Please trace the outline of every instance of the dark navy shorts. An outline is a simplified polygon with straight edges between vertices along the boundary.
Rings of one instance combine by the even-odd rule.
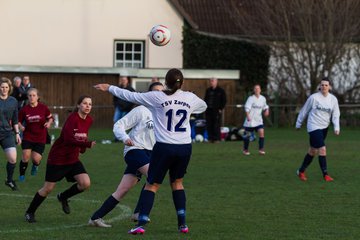
[[[12,148],[12,147],[16,148],[16,143],[14,135],[11,133],[10,133],[2,139],[0,140],[0,144],[3,149],[4,150],[8,148]]]
[[[36,143],[25,140],[23,140],[21,144],[21,146],[23,150],[25,149],[29,149],[40,154],[41,155],[42,155],[45,149],[45,144],[43,143]]]
[[[328,128],[324,129],[321,129],[315,130],[311,132],[309,132],[310,140],[310,146],[313,148],[320,148],[324,146],[325,146],[325,140],[327,135],[328,129]]]
[[[244,127],[247,132],[251,132],[256,131],[256,133],[259,129],[263,129],[265,127],[263,125],[259,125],[255,127]]]
[[[56,182],[61,181],[64,177],[66,178],[68,182],[76,182],[74,176],[79,175],[77,174],[87,173],[83,165],[80,161],[77,162],[73,164],[63,165],[55,165],[47,164],[46,168],[46,172],[45,181],[50,182]]]
[[[128,151],[125,156],[124,159],[127,165],[126,170],[125,168],[124,174],[132,174],[141,179],[141,175],[143,175],[137,170],[150,162],[150,158],[152,151],[144,149],[135,149]]]
[[[187,167],[189,163],[192,151],[192,144],[173,144],[159,143],[157,142],[154,146],[151,157],[147,181],[151,184],[157,183],[160,184],[162,183],[168,171],[169,171],[170,181],[173,182],[177,179],[183,178],[186,172]]]

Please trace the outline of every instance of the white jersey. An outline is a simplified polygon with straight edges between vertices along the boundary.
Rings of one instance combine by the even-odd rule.
[[[340,131],[339,117],[340,119],[340,112],[337,98],[333,95],[329,93],[326,97],[320,92],[318,92],[311,95],[307,100],[305,104],[301,110],[298,116],[296,123],[296,128],[300,128],[304,119],[308,116],[307,125],[307,131],[309,132],[320,129],[326,129],[329,125],[331,119],[334,126],[335,131]]]
[[[155,138],[153,129],[154,125],[152,115],[150,111],[146,107],[142,106],[138,106],[132,110],[122,118],[115,123],[113,127],[113,131],[116,138],[124,142],[128,139],[132,140],[135,146],[129,146],[125,145],[124,150],[124,157],[127,152],[133,149],[141,149],[152,150],[155,143]],[[130,129],[132,130],[127,134],[126,131]]]
[[[111,93],[117,97],[134,103],[146,106],[151,112],[153,116],[155,138],[157,142],[173,144],[187,144],[191,143],[190,119],[190,115],[204,112],[206,110],[207,106],[205,102],[194,94],[186,91],[178,90],[173,95],[167,95],[162,91],[153,91],[142,93],[131,92],[127,90],[114,86],[110,86],[109,91]]]
[[[245,104],[245,110],[248,114],[249,112],[250,121],[248,121],[246,117],[244,123],[244,127],[256,127],[263,124],[262,112],[268,109],[269,107],[267,104],[266,99],[265,97],[261,95],[257,98],[256,95],[251,95],[253,96],[249,96]]]

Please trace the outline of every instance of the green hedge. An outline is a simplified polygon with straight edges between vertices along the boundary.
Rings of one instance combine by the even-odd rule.
[[[183,31],[183,52],[184,68],[209,69],[235,69],[240,70],[241,79],[240,83],[244,88],[247,91],[251,90],[254,83],[259,83],[266,90],[268,72],[269,52],[268,47],[262,46],[244,41],[240,41],[216,38],[199,34],[186,26]]]

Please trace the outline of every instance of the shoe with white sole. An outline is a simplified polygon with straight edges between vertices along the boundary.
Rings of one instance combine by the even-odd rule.
[[[108,228],[112,227],[112,225],[106,224],[102,218],[99,218],[94,220],[90,219],[89,218],[88,224],[89,226],[98,227],[104,228]]]
[[[145,233],[145,228],[144,230],[143,226],[138,226],[134,228],[133,228],[128,231],[128,234],[137,235],[137,234],[141,234],[141,235]]]

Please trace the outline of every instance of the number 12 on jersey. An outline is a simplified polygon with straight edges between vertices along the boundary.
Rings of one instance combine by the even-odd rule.
[[[183,123],[186,119],[188,113],[187,112],[185,109],[180,109],[176,110],[175,115],[174,117],[174,111],[172,108],[165,113],[168,119],[167,122],[167,129],[168,131],[172,131],[172,121],[176,116],[177,120],[179,117],[179,121],[175,124],[174,131],[177,132],[185,132],[187,128],[181,127]]]

